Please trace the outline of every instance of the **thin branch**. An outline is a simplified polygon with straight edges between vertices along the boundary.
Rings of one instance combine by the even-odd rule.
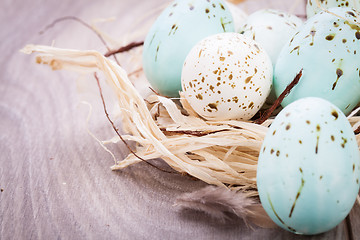
[[[133,151],[129,145],[121,135],[116,127],[114,123],[111,119],[108,113],[103,95],[102,90],[99,79],[96,73],[94,73],[94,76],[97,82],[98,87],[99,89],[100,95],[102,102],[103,108],[106,116],[112,127],[120,139],[132,154],[136,157],[142,161],[155,168],[161,171],[168,173],[177,173],[175,172],[166,170],[159,167],[149,162],[138,155]]]
[[[360,126],[353,132],[356,134],[360,134]]]
[[[291,91],[298,83],[302,75],[302,73],[303,69],[301,69],[294,79],[285,89],[275,101],[271,107],[267,110],[265,112],[259,119],[255,120],[256,125],[257,124],[261,124],[267,120],[271,115],[276,108],[279,107],[283,100]]]
[[[199,137],[206,136],[212,134],[214,134],[219,132],[228,131],[226,130],[208,131],[201,131],[183,130],[173,130],[169,131],[165,128],[160,128],[160,130],[164,133],[168,135],[175,135],[179,134],[182,135],[182,134],[195,136]]]
[[[98,32],[93,29],[93,27],[81,19],[77,17],[73,16],[64,16],[66,17],[62,17],[55,20],[50,24],[45,27],[44,30],[40,31],[39,34],[43,34],[44,33],[51,28],[52,28],[57,24],[60,22],[64,21],[69,20],[75,21],[81,24],[95,33],[100,40],[109,52],[110,51],[112,50],[110,48],[103,37]],[[120,64],[115,55],[114,58],[114,59],[119,66]]]
[[[148,88],[156,95],[158,96],[162,96],[156,91],[154,91],[156,90],[151,87]]]
[[[127,45],[114,50],[110,50],[103,56],[108,57],[114,55],[118,53],[120,53],[128,51],[136,47],[142,46],[145,43],[142,41],[140,42],[132,42]]]

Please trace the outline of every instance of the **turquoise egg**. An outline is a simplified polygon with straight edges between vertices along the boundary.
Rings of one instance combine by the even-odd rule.
[[[326,9],[334,7],[349,7],[354,8],[358,7],[357,10],[359,10],[360,6],[360,0],[325,0],[327,1],[319,0],[307,0],[306,10],[307,16],[309,19],[311,17],[322,10],[321,8],[327,8]],[[320,4],[321,9],[320,7],[319,9],[318,3]]]
[[[293,233],[310,235],[325,232],[335,227],[348,215],[356,199],[359,189],[360,167],[360,154],[354,133],[349,122],[339,108],[324,99],[309,97],[294,102],[283,109],[277,116],[271,125],[264,140],[258,160],[257,175],[257,186],[261,202],[264,208],[273,221],[281,227]]]
[[[332,8],[328,10],[333,13],[321,12],[316,15],[307,21],[299,31],[283,48],[280,53],[275,66],[274,77],[274,87],[276,95],[279,96],[300,70],[303,69],[303,74],[299,83],[284,100],[282,104],[284,106],[298,99],[305,97],[320,97],[326,99],[334,104],[347,114],[359,103],[360,99],[360,26],[358,21],[360,14],[354,10],[347,8]]]
[[[144,43],[143,58],[143,67],[146,77],[153,88],[161,94],[170,97],[177,97],[181,88],[181,73],[183,64],[187,54],[196,43],[207,36],[223,32],[234,32],[233,17],[223,0],[175,0],[162,12],[153,25],[148,33]]]
[[[291,38],[298,30],[303,24],[302,20],[295,15],[289,14],[285,12],[273,9],[261,9],[249,15],[245,22],[241,27],[239,32],[245,36],[251,38],[257,42],[260,46],[264,48],[269,55],[274,65],[275,65],[278,56],[282,48]]]
[[[240,29],[240,33],[244,34],[244,36],[251,38],[257,42],[269,55],[274,66],[277,60],[279,54],[283,47],[291,38],[298,30],[303,24],[302,20],[296,16],[288,13],[277,10],[271,9],[263,9],[255,12],[248,16],[248,17]],[[275,91],[272,89],[271,93],[267,100],[267,104],[272,104],[276,99]]]

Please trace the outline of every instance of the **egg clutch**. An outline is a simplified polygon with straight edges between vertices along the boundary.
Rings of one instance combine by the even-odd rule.
[[[263,142],[258,160],[257,173],[257,186],[261,202],[268,215],[281,227],[292,232],[302,234],[316,234],[330,230],[342,221],[349,213],[359,192],[360,160],[359,148],[351,125],[346,117],[360,102],[360,13],[356,7],[360,7],[360,1],[319,1],[309,0],[307,6],[308,19],[304,22],[294,15],[271,9],[260,10],[248,16],[238,7],[222,0],[174,0],[159,16],[148,33],[144,43],[143,56],[143,68],[150,85],[161,95],[173,98],[183,97],[200,118],[210,121],[229,121],[233,120],[250,121],[265,104],[272,104],[292,81],[298,72],[302,70],[301,80],[282,101],[283,110],[276,116],[269,129]]]
[[[219,216],[224,216],[228,211],[260,227],[278,226],[293,233],[309,235],[322,233],[333,229],[347,217],[355,203],[360,204],[359,190],[360,182],[360,54],[360,0],[308,0],[306,10],[308,19],[304,22],[295,15],[274,9],[262,9],[248,15],[238,6],[223,0],[175,0],[164,9],[148,32],[141,51],[128,53],[142,55],[142,71],[130,75],[121,65],[95,50],[62,49],[58,47],[28,44],[21,51],[27,54],[37,52],[36,63],[49,65],[53,70],[66,69],[94,73],[101,94],[104,111],[116,134],[110,140],[98,142],[109,152],[103,144],[125,144],[129,150],[128,156],[116,161],[111,170],[120,170],[137,163],[145,161],[155,168],[168,172],[151,164],[148,160],[161,159],[177,172],[189,175],[215,187],[217,194],[201,189],[186,196],[191,209],[201,210],[213,216],[215,207],[221,205]],[[119,106],[117,116],[122,123],[123,133],[119,132],[107,112],[98,76],[94,71],[101,71],[117,100]],[[142,77],[143,72],[156,93],[144,98],[131,80]],[[273,111],[281,102],[282,107],[277,114]],[[122,49],[140,45],[132,43]],[[138,60],[134,60],[135,65],[141,65]],[[127,59],[140,59],[131,57],[124,55]],[[135,143],[130,147],[128,141]]]

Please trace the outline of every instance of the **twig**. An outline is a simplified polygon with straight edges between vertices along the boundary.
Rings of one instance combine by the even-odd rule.
[[[110,50],[103,56],[108,57],[114,55],[118,53],[120,53],[128,51],[136,47],[141,46],[145,43],[142,41],[140,42],[132,42],[125,46],[119,48],[115,50]]]
[[[51,28],[52,28],[58,23],[63,21],[70,20],[78,22],[95,33],[100,40],[107,49],[109,51],[111,51],[110,47],[108,45],[102,36],[96,31],[92,28],[93,27],[81,19],[77,17],[73,16],[64,16],[66,17],[62,17],[55,20],[50,24],[45,27],[44,30],[40,31],[39,34],[43,34],[44,33]],[[118,60],[114,54],[114,59],[119,66],[120,64]]]
[[[256,120],[255,121],[256,124],[261,124],[267,120],[271,115],[276,108],[279,107],[283,100],[298,83],[302,75],[302,73],[303,69],[301,69],[294,79],[285,89],[275,101],[271,107],[265,111],[265,112],[261,117]]]
[[[305,20],[307,18],[306,14],[297,14],[295,15],[303,20]]]
[[[151,87],[148,88],[156,95],[159,96],[161,96],[156,90]]]
[[[353,132],[356,134],[360,134],[360,126]]]
[[[129,77],[133,75],[137,74],[143,70],[144,69],[140,68],[128,74]]]
[[[136,157],[142,161],[155,168],[161,171],[168,173],[177,173],[175,172],[166,170],[159,167],[149,162],[138,155],[133,151],[129,145],[121,135],[116,127],[114,123],[111,119],[108,113],[103,95],[102,90],[99,79],[96,73],[94,73],[94,76],[97,82],[98,87],[99,89],[100,95],[102,102],[103,108],[106,116],[112,127],[120,139],[132,154]]]
[[[226,131],[226,130],[208,131],[201,131],[183,130],[173,130],[169,131],[165,128],[160,128],[160,130],[164,133],[168,135],[174,135],[178,134],[182,135],[182,134],[195,136],[200,137],[205,136],[216,133]]]

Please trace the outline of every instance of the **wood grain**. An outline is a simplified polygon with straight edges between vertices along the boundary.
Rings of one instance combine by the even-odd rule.
[[[172,205],[179,194],[199,189],[206,184],[185,176],[161,172],[141,163],[115,173],[110,170],[113,160],[88,133],[88,128],[100,139],[108,139],[114,134],[101,109],[101,103],[94,80],[88,76],[86,80],[89,92],[79,91],[76,83],[77,75],[66,72],[54,72],[46,67],[35,65],[34,56],[26,56],[17,51],[27,43],[50,44],[55,40],[55,46],[82,49],[95,49],[104,53],[107,51],[94,34],[75,22],[62,22],[42,35],[37,33],[56,18],[72,15],[90,22],[94,18],[115,16],[118,20],[107,24],[101,24],[101,28],[119,38],[131,30],[131,24],[151,10],[167,2],[166,0],[148,1],[132,0],[92,2],[83,0],[41,1],[2,0],[0,4],[1,44],[0,75],[0,239],[344,239],[348,238],[346,222],[341,223],[338,227],[327,233],[311,237],[297,236],[279,229],[248,229],[239,218],[224,224],[195,212],[178,212]],[[123,159],[127,154],[125,147],[113,144],[110,148],[118,159]],[[89,108],[79,102],[85,99],[93,105],[93,113],[88,124],[86,120]],[[265,1],[256,0],[243,7],[254,11]],[[351,214],[351,222],[359,229],[358,207]],[[290,1],[283,1],[282,9],[287,9],[291,7]],[[299,14],[304,12],[301,6],[295,9]],[[153,162],[167,168],[161,160]],[[354,230],[353,236],[359,236],[358,231]]]

